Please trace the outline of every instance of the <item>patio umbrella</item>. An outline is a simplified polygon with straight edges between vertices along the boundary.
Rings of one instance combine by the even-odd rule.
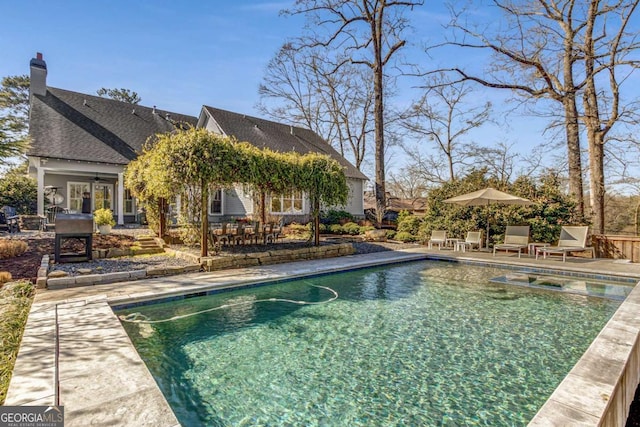
[[[462,206],[487,206],[495,204],[514,205],[518,205],[525,206],[533,204],[530,200],[509,194],[489,187],[484,189],[454,197],[444,200],[445,203],[450,203]],[[489,222],[487,219],[486,246],[488,250],[489,247]]]

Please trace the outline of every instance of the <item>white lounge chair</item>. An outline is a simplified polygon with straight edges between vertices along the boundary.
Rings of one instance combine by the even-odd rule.
[[[508,254],[509,250],[518,252],[518,258],[522,257],[521,256],[522,249],[527,248],[529,241],[529,226],[507,226],[505,233],[504,243],[494,245],[493,252],[493,256],[495,256],[497,250],[505,250]]]
[[[536,248],[536,259],[538,259],[538,255],[542,252],[544,260],[548,254],[561,254],[564,262],[566,262],[566,254],[572,252],[591,251],[593,257],[593,247],[586,247],[586,244],[589,226],[563,226],[560,235],[557,246],[549,246]]]
[[[432,232],[430,240],[428,242],[428,248],[432,250],[433,244],[438,244],[438,249],[440,250],[442,246],[446,245],[447,239],[446,231],[438,230],[437,230],[432,231]]]
[[[470,251],[474,246],[481,250],[482,246],[482,231],[468,231],[465,240],[463,241],[456,242],[456,249],[465,252],[468,247]]]

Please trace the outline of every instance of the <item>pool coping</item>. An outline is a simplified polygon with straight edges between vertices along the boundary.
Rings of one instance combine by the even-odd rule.
[[[98,294],[83,298],[72,298],[55,302],[33,302],[5,405],[55,405],[55,356],[51,344],[55,339],[55,312],[58,311],[60,330],[60,374],[61,404],[65,406],[67,426],[101,423],[108,425],[176,426],[180,425],[152,376],[142,361],[113,310],[114,306],[193,293],[215,291],[311,276],[420,260],[449,261],[523,270],[532,266],[514,259],[482,261],[471,257],[436,254],[418,248],[410,250],[387,252],[248,268],[235,271],[190,274],[134,282],[139,286],[144,283],[152,290],[113,296]],[[629,359],[639,360],[637,343],[640,321],[631,313],[637,313],[640,303],[640,287],[636,287],[619,308],[574,368],[529,425],[564,425],[568,419],[591,421],[600,420],[593,413],[594,406],[606,410],[615,399],[607,399],[606,404],[594,405],[593,400],[602,395],[625,397],[625,393],[616,392],[620,379]],[[590,389],[583,383],[591,380],[581,371],[573,372],[577,368],[584,370],[604,357],[612,377],[603,383],[601,369],[597,369],[599,381]],[[577,399],[585,403],[582,407],[570,399],[576,384],[580,384],[580,396],[585,389],[599,394],[589,399]],[[565,274],[599,274],[581,267],[561,265]],[[640,272],[602,275],[639,279]],[[560,270],[540,266],[531,269],[538,271],[553,271],[555,275]],[[164,288],[153,287],[160,281],[172,282]],[[615,344],[616,353],[611,358],[606,350]],[[625,385],[628,390],[632,387],[630,378]],[[623,341],[618,338],[620,331],[624,332]]]

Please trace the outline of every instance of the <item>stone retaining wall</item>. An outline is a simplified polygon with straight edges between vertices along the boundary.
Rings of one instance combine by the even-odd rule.
[[[286,262],[343,256],[355,253],[353,245],[349,243],[331,245],[317,246],[291,250],[278,250],[244,254],[237,254],[226,256],[205,257],[200,259],[203,268],[207,271],[212,271],[231,268],[237,268],[261,265],[266,265]]]
[[[74,287],[113,283],[155,277],[201,271],[201,266],[198,264],[186,266],[170,266],[158,268],[157,267],[140,270],[127,271],[99,274],[91,274],[53,278],[42,277],[38,276],[37,282],[39,287],[46,287],[51,290]]]
[[[164,253],[164,249],[159,247],[155,248],[141,248],[131,247],[133,248],[121,249],[117,248],[101,249],[93,250],[92,255],[94,259],[109,258],[132,256],[140,255],[153,254]]]
[[[167,248],[163,250],[145,249],[131,250],[129,254],[139,254],[166,252],[177,257],[190,261],[191,265],[184,267],[157,267],[139,270],[99,274],[88,274],[75,276],[55,277],[47,277],[49,266],[49,254],[43,257],[38,273],[36,283],[38,288],[59,289],[73,287],[112,283],[169,275],[199,271],[201,267],[207,271],[262,265],[266,265],[293,261],[335,257],[354,254],[355,250],[352,244],[346,243],[315,247],[315,246],[292,250],[276,250],[245,254],[236,254],[227,256],[201,257]],[[100,258],[120,256],[126,256],[127,250],[110,249],[94,251],[94,258]]]

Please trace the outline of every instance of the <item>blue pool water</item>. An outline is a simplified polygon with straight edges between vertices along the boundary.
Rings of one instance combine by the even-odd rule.
[[[505,275],[505,270],[438,262],[422,262],[356,271],[119,310],[116,314],[159,323],[122,322],[183,426],[315,425],[338,426],[509,426],[526,425],[594,339],[621,302],[489,282],[491,278]],[[328,302],[308,306],[283,301]]]

